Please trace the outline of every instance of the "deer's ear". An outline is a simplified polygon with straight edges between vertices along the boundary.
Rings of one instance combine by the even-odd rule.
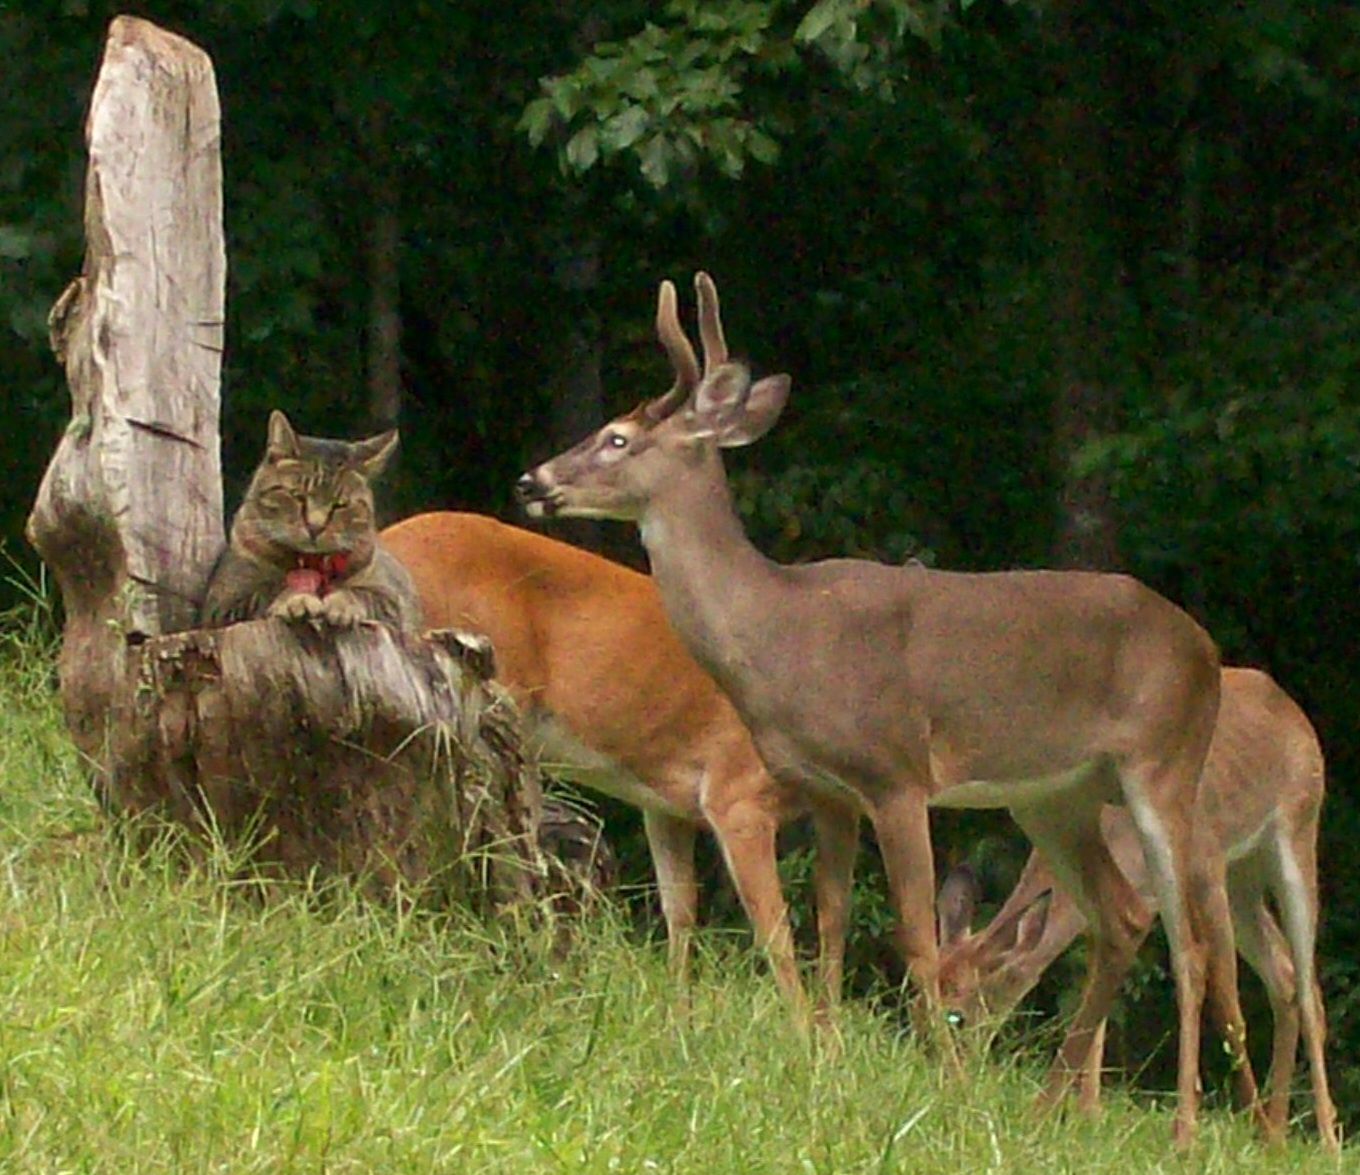
[[[1026,952],[1034,950],[1042,938],[1046,926],[1052,894],[1046,893],[1028,907],[1017,921],[1014,949]]]
[[[788,375],[777,375],[764,378],[752,385],[740,410],[731,418],[722,420],[717,430],[718,444],[722,447],[738,447],[750,444],[764,436],[777,421],[787,401],[791,382]]]
[[[296,433],[285,415],[282,411],[276,409],[271,412],[268,425],[266,456],[271,459],[295,457],[299,454],[299,445]]]
[[[693,395],[693,409],[697,416],[715,425],[742,407],[752,389],[750,373],[743,365],[735,363],[725,363],[718,366],[701,380]]]
[[[941,945],[951,945],[964,939],[970,933],[972,920],[979,889],[975,874],[966,864],[953,868],[941,885],[937,897],[936,906],[938,934]]]

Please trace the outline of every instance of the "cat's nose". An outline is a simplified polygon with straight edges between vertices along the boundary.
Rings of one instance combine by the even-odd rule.
[[[332,513],[331,509],[310,508],[305,512],[304,523],[309,536],[314,540],[326,529],[331,520]]]

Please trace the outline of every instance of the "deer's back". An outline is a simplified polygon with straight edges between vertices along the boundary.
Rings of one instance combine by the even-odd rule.
[[[496,675],[523,706],[547,710],[589,748],[614,760],[643,780],[671,779],[695,793],[676,808],[694,806],[704,770],[753,770],[757,759],[745,729],[717,687],[685,651],[667,621],[651,578],[589,552],[479,514],[434,511],[409,518],[384,530],[381,542],[408,568],[420,594],[427,626],[464,628],[487,635],[495,649]]]
[[[929,755],[941,786],[965,780],[1035,779],[1065,772],[1101,755],[1118,760],[1157,747],[1206,746],[1212,733],[1219,674],[1216,647],[1193,617],[1128,576],[1079,572],[952,573],[847,560],[776,569],[750,609],[765,608],[746,658],[760,670],[744,679],[743,709],[759,738],[793,739],[834,772],[850,754],[900,762]],[[817,690],[785,691],[782,682],[813,679]]]

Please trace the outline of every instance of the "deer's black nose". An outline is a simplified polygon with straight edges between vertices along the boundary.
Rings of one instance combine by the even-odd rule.
[[[536,497],[537,483],[532,473],[523,473],[516,482],[516,492],[521,501],[528,501]]]

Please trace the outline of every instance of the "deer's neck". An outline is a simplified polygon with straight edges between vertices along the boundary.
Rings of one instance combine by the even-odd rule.
[[[651,500],[639,523],[642,542],[648,553],[652,574],[670,622],[700,664],[722,680],[725,668],[749,660],[749,645],[767,609],[780,571],[751,544],[734,507],[720,456],[714,450]]]

